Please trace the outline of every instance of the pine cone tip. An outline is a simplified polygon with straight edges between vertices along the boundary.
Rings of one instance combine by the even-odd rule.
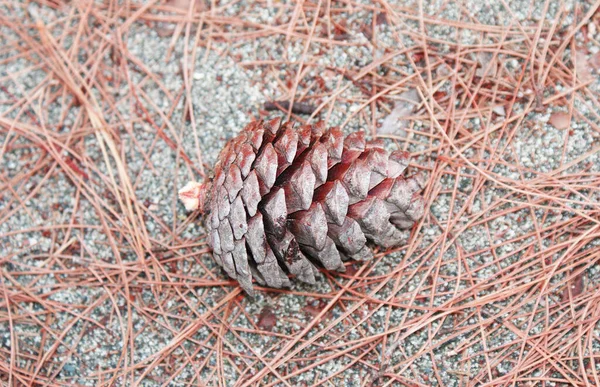
[[[206,199],[206,195],[208,187],[206,183],[201,183],[193,181],[189,181],[185,186],[178,191],[178,195],[184,206],[188,212],[199,210],[204,213],[204,206]]]

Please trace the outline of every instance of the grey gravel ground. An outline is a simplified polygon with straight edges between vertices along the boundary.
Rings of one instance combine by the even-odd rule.
[[[290,98],[281,86],[295,71],[305,49],[305,40],[290,40],[287,50],[285,36],[276,35],[227,43],[215,39],[210,50],[198,45],[190,91],[196,128],[185,116],[185,97],[175,106],[165,131],[177,138],[197,168],[185,168],[175,151],[161,142],[155,145],[156,129],[132,104],[122,103],[105,119],[116,126],[120,119],[135,121],[130,128],[119,128],[122,151],[138,202],[146,202],[154,217],[147,217],[144,224],[151,240],[170,245],[163,227],[184,224],[188,216],[173,194],[186,180],[199,178],[200,164],[212,165],[223,145],[259,113],[265,101]],[[216,322],[210,313],[226,292],[220,286],[183,289],[184,297],[163,303],[172,318],[157,317],[154,309],[161,290],[147,286],[140,291],[140,305],[130,311],[123,293],[110,291],[112,284],[61,288],[62,274],[53,272],[36,278],[35,290],[58,308],[46,322],[57,331],[67,331],[56,357],[56,381],[94,386],[99,383],[96,371],[105,371],[104,380],[111,378],[110,369],[123,366],[122,347],[131,345],[133,358],[127,364],[147,364],[175,338],[175,333],[191,322],[198,321],[197,331],[173,353],[183,359],[185,353],[214,367],[219,358],[214,352]],[[33,173],[19,189],[23,194],[19,199],[5,188],[19,172],[32,170],[39,155],[31,151],[28,140],[20,138],[0,161],[3,191],[0,201],[0,252],[3,274],[44,267],[47,257],[59,251],[67,241],[35,229],[39,226],[62,225],[76,212],[82,224],[95,225],[76,235],[87,250],[69,269],[91,265],[90,257],[115,264],[115,255],[90,200],[80,200],[78,208],[72,208],[78,189],[62,174],[52,174],[46,181],[43,173]],[[471,225],[467,213],[452,228],[461,231],[457,242],[469,257],[468,265],[457,264],[455,246],[442,253],[438,246],[428,258],[405,261],[404,251],[384,255],[368,268],[368,275],[377,278],[405,264],[397,279],[404,282],[400,293],[409,294],[428,279],[417,268],[430,265],[437,259],[447,260],[438,275],[452,280],[466,265],[478,282],[493,279],[503,269],[527,255],[519,249],[532,243],[532,239],[518,239],[536,229],[529,207],[500,216],[484,225]],[[517,162],[532,173],[528,177],[498,163],[492,171],[499,176],[517,181],[551,172],[559,166],[564,148],[566,163],[599,148],[598,134],[591,124],[581,120],[572,122],[569,136],[549,123],[551,114],[565,107],[548,105],[542,111],[530,114],[515,132],[505,162]],[[483,343],[469,346],[466,354],[455,352],[471,337],[451,337],[453,316],[428,329],[441,331],[434,340],[446,341],[434,354],[420,351],[432,338],[426,329],[410,334],[392,357],[391,366],[415,355],[412,370],[393,369],[418,384],[453,386],[466,385],[467,378],[481,371]],[[176,41],[169,58],[171,39],[151,23],[134,22],[123,39],[130,54],[159,77],[162,88],[142,71],[130,71],[132,84],[143,84],[143,99],[157,127],[167,123],[145,98],[165,114],[173,109],[167,94],[176,95],[184,85],[181,70],[185,47],[183,38]],[[398,46],[394,29],[384,23],[378,27],[379,47],[371,47],[357,28],[349,28],[348,46],[322,46],[317,66],[308,68],[305,78],[313,81],[319,75],[330,90],[343,89],[329,115],[329,126],[341,124],[365,102],[359,87],[328,68],[360,70]],[[256,324],[234,310],[232,332],[221,333],[234,347],[220,347],[243,355],[235,366],[225,361],[222,369],[227,377],[222,384],[216,382],[219,376],[186,364],[155,367],[143,379],[143,385],[159,385],[175,374],[171,384],[205,383],[209,385],[234,385],[249,354],[247,344],[268,358],[281,344],[275,335],[244,332]],[[277,320],[273,333],[295,337],[310,320],[306,306],[319,310],[328,299],[317,297],[340,287],[323,276],[316,287],[294,284],[293,292],[284,294],[264,292],[242,304],[247,316],[259,316],[266,306],[272,308]],[[381,307],[366,322],[357,322],[364,308],[350,318],[333,325],[326,338],[308,346],[304,353],[323,357],[332,353],[325,346],[347,343],[391,329],[426,313],[421,309]],[[440,192],[431,202],[430,215],[438,221],[425,220],[419,234],[423,249],[441,239],[451,212],[461,208],[474,188],[476,171],[465,166],[457,183],[455,175],[447,174],[439,181]],[[48,74],[44,69],[32,68],[26,59],[14,57],[15,51],[7,48],[0,51],[0,78],[6,89],[0,90],[0,116],[25,121],[24,113],[11,109],[12,102],[35,89]],[[510,24],[511,16],[497,0],[482,2],[425,2],[423,12],[441,20],[458,20],[464,9],[481,23],[499,26]],[[55,342],[41,333],[39,325],[17,323],[11,334],[3,305],[0,327],[0,347],[5,358],[16,335],[22,347],[50,349]],[[285,22],[291,14],[277,14],[278,7],[257,6],[241,1],[219,12],[225,16],[243,16],[248,22],[273,24]],[[429,122],[415,120],[410,141],[399,145],[418,155],[414,163],[433,168]],[[67,134],[70,126],[82,119],[79,105],[66,110],[59,99],[37,108],[49,127],[64,119],[64,127],[55,130]],[[32,2],[18,11],[0,4],[0,13],[11,14],[16,19],[39,18],[47,24],[62,22],[69,9],[55,11]],[[323,363],[291,379],[291,385],[309,385],[342,369],[353,358],[343,357]],[[188,278],[210,278],[211,272],[225,278],[206,254],[180,260],[177,269]],[[541,18],[543,3],[516,0],[509,3],[519,22],[529,27]],[[373,370],[359,361],[330,385],[360,386]],[[484,195],[473,198],[471,213],[480,213],[508,193],[507,187],[489,186]],[[103,173],[109,173],[96,137],[91,133],[84,138],[85,156]],[[432,306],[442,306],[469,284],[443,280],[439,285]],[[343,307],[337,303],[304,339],[309,339],[355,304],[349,299]],[[90,321],[81,321],[66,329],[73,316],[60,307],[69,305],[88,306]],[[590,173],[600,173],[599,152],[569,167],[565,173],[578,172],[586,165]],[[560,6],[585,14],[590,6],[585,2],[551,2],[548,13],[552,17]],[[204,232],[200,222],[190,222],[180,232],[181,241],[195,241]],[[512,331],[500,326],[491,346],[496,349],[519,338]],[[598,125],[598,112],[592,102],[575,101],[574,108]],[[430,36],[454,40],[456,29],[442,25],[429,27]],[[19,39],[9,25],[0,22],[0,48]],[[366,10],[353,14],[345,10],[347,27],[372,18]],[[355,115],[343,129],[348,132],[366,127],[362,115]],[[487,304],[477,312],[493,314],[512,300],[503,300]],[[543,226],[567,220],[573,213],[557,212],[545,218]],[[474,31],[463,30],[460,41],[463,45],[476,44],[480,36]],[[480,118],[468,118],[462,127],[473,134],[481,129]],[[139,368],[114,383],[128,386],[144,372]],[[596,287],[600,272],[597,265],[590,266],[586,283]],[[122,342],[122,327],[131,321],[135,335],[131,342]],[[587,43],[590,56],[599,52],[600,31]],[[248,66],[253,61],[292,61],[286,66]],[[503,376],[514,364],[507,361],[495,365],[494,375]],[[390,282],[373,296],[383,301],[394,291]],[[21,312],[42,312],[37,302],[23,302]],[[403,61],[394,71],[407,77],[415,71]],[[133,265],[140,257],[122,250],[120,260]],[[590,89],[596,99],[600,87],[596,71]],[[402,20],[403,28],[419,29],[418,20]],[[116,96],[128,94],[127,83],[112,91]],[[572,11],[560,24],[565,28],[574,24]],[[438,55],[453,55],[451,47],[440,45]],[[13,134],[0,130],[0,144],[6,143]],[[491,251],[489,231],[497,243],[508,242]],[[92,321],[102,321],[108,329],[91,329]],[[137,149],[147,149],[152,170]],[[412,35],[403,34],[403,45],[412,46]],[[315,95],[302,84],[296,94]],[[375,113],[380,124],[388,112],[379,109]],[[376,280],[363,288],[365,295],[377,286]],[[477,150],[465,149],[464,156],[475,158]],[[10,211],[18,206],[21,199],[28,211]],[[452,189],[457,184],[462,195],[453,199]],[[438,380],[433,369],[432,355],[442,378]],[[398,6],[415,7],[412,1],[401,1]],[[33,278],[23,275],[17,280],[28,284]],[[499,256],[506,256],[500,265],[490,264]],[[495,291],[493,285],[481,293],[482,297]],[[515,112],[524,109],[524,102],[515,104]],[[589,195],[597,203],[600,195],[597,191]],[[461,356],[475,356],[466,364]],[[108,183],[98,182],[98,193]],[[558,93],[570,85],[557,85]],[[3,286],[14,283],[5,276]],[[531,335],[544,326],[533,326]],[[348,278],[335,278],[344,285]],[[588,248],[599,248],[597,240]],[[364,116],[373,114],[368,106]],[[376,356],[367,361],[376,365]],[[514,206],[508,203],[498,211]],[[469,323],[476,323],[475,313]]]

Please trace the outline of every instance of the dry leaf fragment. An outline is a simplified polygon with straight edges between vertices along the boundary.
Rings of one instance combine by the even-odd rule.
[[[271,331],[275,326],[277,322],[277,319],[271,308],[267,306],[264,306],[259,315],[259,318],[257,322],[257,326],[262,329],[267,331]]]
[[[577,274],[572,280],[567,283],[567,288],[564,289],[561,297],[563,302],[569,300],[570,297],[575,298],[581,294],[585,290],[585,286],[584,277],[582,273]]]
[[[600,52],[597,52],[590,58],[589,63],[595,70],[599,70],[600,68]]]
[[[204,8],[201,0],[169,0],[166,4],[170,6],[184,11],[188,11],[191,2],[192,3],[193,1],[193,11],[198,11],[203,9]]]
[[[478,52],[476,56],[478,62],[481,66],[476,71],[476,76],[483,78],[483,76],[492,78],[496,76],[497,72],[497,68],[498,66],[496,60],[494,60],[493,54],[489,52]]]
[[[569,127],[570,125],[570,118],[568,113],[562,112],[556,112],[558,113],[553,113],[550,117],[549,121],[551,125],[555,127],[556,129],[563,130]]]
[[[386,13],[382,12],[381,12],[377,14],[376,19],[376,25],[387,25],[388,23],[388,18]]]
[[[577,50],[575,54],[575,68],[578,78],[583,82],[587,82],[593,80],[594,78],[590,70],[590,65],[588,61],[586,53],[582,50]]]
[[[314,301],[310,301],[304,306],[302,310],[313,318],[313,319],[321,313],[326,306],[327,304],[328,303],[324,300],[316,300]]]
[[[420,102],[420,97],[416,89],[411,89],[399,95],[400,99],[396,102],[394,107],[390,114],[385,118],[378,132],[380,134],[392,134],[405,137],[406,133],[404,129],[408,127],[409,121],[405,119],[405,117],[412,115],[416,109]]]
[[[445,63],[441,63],[441,64],[436,70],[436,75],[441,78],[444,77],[448,76],[452,73],[453,69]]]
[[[506,114],[505,109],[503,105],[498,105],[494,107],[493,106],[492,110],[494,113],[500,116],[506,116]]]
[[[570,284],[571,288],[571,292],[573,297],[576,297],[582,293],[585,287],[584,278],[582,273],[580,273],[574,278]]]
[[[596,34],[597,30],[597,28],[594,22],[592,21],[590,21],[587,26],[588,30],[588,35],[592,38],[594,38]]]

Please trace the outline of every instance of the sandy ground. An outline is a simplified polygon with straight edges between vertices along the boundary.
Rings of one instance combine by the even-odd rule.
[[[299,4],[270,1],[199,5],[192,16],[175,0],[172,9],[152,7],[141,15],[116,2],[75,6],[12,2],[0,3],[0,246],[2,273],[0,316],[0,381],[17,385],[36,380],[43,384],[120,385],[346,385],[509,385],[584,385],[598,380],[600,366],[591,354],[600,352],[598,300],[599,109],[599,21],[593,2],[466,1],[458,2],[331,2]],[[321,273],[318,286],[295,285],[287,291],[262,291],[250,299],[211,261],[202,224],[176,201],[176,192],[186,181],[207,175],[222,146],[254,118],[287,114],[264,111],[264,101],[296,99],[319,108],[313,117],[299,115],[298,120],[326,119],[329,125],[343,125],[343,131],[364,130],[372,137],[406,91],[419,90],[427,101],[388,128],[387,145],[415,153],[413,169],[429,174],[427,217],[406,235],[407,245],[366,263],[349,263],[346,275]],[[80,103],[70,85],[91,85]],[[90,118],[89,101],[96,101],[101,127]],[[50,52],[35,50],[51,39],[56,46]],[[315,8],[332,16],[314,23]],[[532,46],[534,60],[545,65],[528,66]]]

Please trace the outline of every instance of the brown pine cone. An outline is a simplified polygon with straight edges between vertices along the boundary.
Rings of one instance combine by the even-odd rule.
[[[325,129],[323,123],[295,128],[293,123],[275,119],[268,122],[253,121],[235,138],[229,141],[219,155],[213,180],[202,184],[191,182],[178,192],[188,211],[198,209],[206,214],[213,256],[217,263],[249,293],[253,293],[252,278],[262,285],[278,288],[290,285],[288,273],[307,283],[315,284],[316,265],[321,265],[328,270],[345,271],[343,261],[348,259],[363,260],[373,258],[368,241],[385,248],[398,245],[402,238],[399,229],[410,228],[424,213],[424,198],[419,194],[425,183],[420,173],[406,179],[403,174],[409,162],[409,155],[402,151],[386,152],[377,141],[366,142],[362,131],[344,137],[339,128]]]

